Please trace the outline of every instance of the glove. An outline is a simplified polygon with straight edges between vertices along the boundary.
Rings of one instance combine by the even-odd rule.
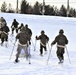
[[[37,39],[37,35],[35,38]]]
[[[29,40],[29,45],[31,45],[31,42]]]

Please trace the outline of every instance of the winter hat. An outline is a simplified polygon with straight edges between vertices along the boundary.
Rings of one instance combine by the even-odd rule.
[[[28,28],[28,24],[26,24],[25,27]]]
[[[24,26],[22,22],[21,25],[22,26]]]
[[[41,34],[45,33],[43,29],[41,32]]]
[[[63,29],[60,29],[59,33],[64,33]]]

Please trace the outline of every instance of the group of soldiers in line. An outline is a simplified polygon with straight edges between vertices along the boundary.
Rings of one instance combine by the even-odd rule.
[[[16,41],[18,39],[19,40],[18,44],[16,57],[15,62],[18,63],[19,61],[19,59],[18,59],[20,55],[22,48],[24,50],[26,59],[30,58],[30,55],[28,54],[30,54],[27,48],[28,48],[29,45],[31,45],[31,40],[30,42],[32,35],[32,30],[29,28],[28,27],[27,23],[24,27],[24,25],[22,22],[21,25],[22,26],[18,27],[19,23],[15,20],[17,19],[14,19],[11,26],[12,32],[12,34],[14,34],[14,30],[16,30],[16,33],[18,33],[15,38],[16,38]],[[61,29],[60,28],[59,33],[55,38],[53,42],[51,43],[51,47],[52,46],[57,43],[57,49],[56,53],[59,60],[59,63],[63,63],[64,59],[64,56],[63,56],[65,52],[64,48],[65,50],[65,45],[68,44],[68,40],[66,36],[62,33],[64,33],[64,31],[65,30]],[[40,35],[35,37],[37,39],[35,40],[40,40],[40,55],[43,56],[43,49],[44,49],[46,53],[47,51],[46,43],[47,44],[49,40],[49,37],[46,35],[44,30],[41,30],[41,34]],[[8,41],[8,32],[10,31],[8,26],[7,25],[6,21],[4,19],[5,23],[2,21],[1,22],[0,27],[0,31],[1,45],[2,45],[4,41]],[[19,34],[18,31],[18,30],[20,30]],[[3,18],[2,16],[1,19]]]

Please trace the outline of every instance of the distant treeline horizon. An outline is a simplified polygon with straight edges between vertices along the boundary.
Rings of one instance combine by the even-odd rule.
[[[16,9],[13,9],[11,4],[10,2],[7,8],[7,3],[4,1],[1,6],[0,10],[2,11],[0,12],[14,13],[26,14],[30,14],[41,15],[48,15],[52,16],[50,15],[55,16],[61,16],[68,17],[66,16],[71,17],[76,17],[76,9],[69,6],[70,7],[69,10],[62,4],[60,8],[57,8],[59,7],[52,5],[53,6],[49,5],[46,5],[44,2],[43,4],[38,2],[37,0],[36,2],[33,6],[29,4],[26,0],[22,0],[21,2],[20,9],[18,9],[18,4]]]

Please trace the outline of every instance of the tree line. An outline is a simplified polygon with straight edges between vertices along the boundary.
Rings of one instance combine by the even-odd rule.
[[[43,4],[38,2],[37,0],[33,6],[31,6],[26,0],[22,0],[20,7],[20,10],[18,10],[18,13],[23,14],[29,14],[42,15],[43,8]],[[45,10],[44,15],[48,15],[52,16],[50,15],[55,16],[62,16],[66,17],[67,15],[67,8],[63,5],[61,5],[61,6],[58,10],[57,6],[52,5],[54,6],[49,5],[45,5],[44,8],[45,9],[44,12]],[[1,6],[1,12],[14,13],[15,13],[16,10],[13,10],[12,6],[9,2],[9,6],[7,8],[7,4],[8,3],[4,2],[3,3]],[[75,8],[71,8],[70,6],[69,13],[69,17],[76,17],[76,9]]]

